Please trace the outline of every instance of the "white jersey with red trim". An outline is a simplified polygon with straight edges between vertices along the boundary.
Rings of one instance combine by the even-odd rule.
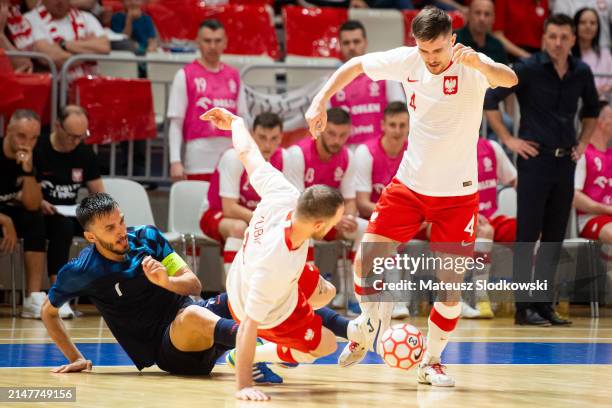
[[[366,54],[362,60],[365,73],[373,80],[393,80],[401,82],[406,93],[410,115],[410,141],[397,174],[397,178],[408,187],[418,193],[430,196],[462,196],[477,193],[478,183],[477,160],[477,143],[482,116],[485,92],[490,85],[486,77],[478,71],[461,64],[451,63],[442,73],[435,75],[428,70],[416,47],[400,47],[389,51]],[[479,52],[481,60],[493,63],[491,59]]]
[[[287,319],[296,307],[298,298],[298,281],[305,265],[308,248],[308,240],[298,248],[292,248],[288,235],[291,224],[291,215],[297,204],[299,192],[282,174],[268,162],[257,169],[250,177],[250,183],[262,198],[254,212],[245,235],[243,246],[238,252],[231,266],[226,283],[229,302],[236,317],[242,322],[247,316],[259,323],[259,328],[264,329],[275,327]]]

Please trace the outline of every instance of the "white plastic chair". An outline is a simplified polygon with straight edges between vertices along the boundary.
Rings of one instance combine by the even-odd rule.
[[[517,209],[517,194],[515,188],[511,187],[506,187],[499,191],[497,196],[498,204],[498,208],[497,213],[505,215],[511,217],[516,217]]]
[[[404,41],[404,22],[402,14],[396,10],[387,10],[365,9],[351,8],[349,11],[349,19],[362,22],[366,30],[368,42],[368,52],[382,51],[402,46]]]
[[[148,195],[146,191],[142,185],[132,180],[121,178],[104,178],[103,180],[105,191],[113,197],[119,205],[125,217],[125,221],[128,226],[147,225],[155,225],[155,223]]]

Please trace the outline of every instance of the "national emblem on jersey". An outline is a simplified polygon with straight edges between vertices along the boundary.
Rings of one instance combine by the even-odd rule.
[[[204,93],[206,90],[207,86],[207,82],[205,78],[201,77],[196,77],[195,79],[194,77],[194,82],[196,89],[197,93]]]
[[[334,180],[337,182],[341,182],[344,175],[344,169],[343,171],[342,167],[336,167],[335,171],[334,172]]]
[[[346,94],[344,90],[339,90],[335,95],[336,100],[339,102],[341,102],[345,100],[346,98]]]
[[[598,172],[601,172],[602,170],[602,163],[601,158],[597,157],[595,157],[594,160],[594,162],[596,166]]]
[[[369,222],[370,222],[374,223],[378,217],[379,213],[377,211],[373,211],[369,220]]]
[[[305,183],[312,183],[314,179],[315,172],[314,168],[308,168],[305,173],[304,178]]]
[[[304,340],[306,341],[310,341],[314,339],[314,331],[310,328],[308,328],[305,333]]]
[[[228,87],[231,93],[235,93],[237,90],[237,86],[236,82],[232,79],[231,78],[228,82]]]
[[[446,95],[452,95],[457,94],[458,90],[458,76],[444,76],[443,85],[443,93]]]
[[[76,183],[79,183],[83,181],[83,169],[81,168],[73,168],[72,171],[72,181]]]
[[[372,82],[369,84],[369,88],[370,96],[373,97],[378,97],[380,94],[380,85],[376,82]]]

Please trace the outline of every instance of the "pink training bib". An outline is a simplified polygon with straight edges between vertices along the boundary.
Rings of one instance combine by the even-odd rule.
[[[479,203],[479,212],[487,217],[493,216],[497,209],[497,161],[494,148],[490,142],[484,138],[479,138],[477,146],[478,168],[478,179]]]
[[[596,202],[608,205],[612,204],[612,188],[610,184],[612,180],[612,148],[608,148],[606,152],[602,152],[597,149],[590,143],[584,152],[586,163],[586,178],[582,192]]]
[[[387,155],[382,145],[382,136],[380,138],[368,141],[369,142],[364,143],[368,149],[372,157],[372,172],[371,176],[372,186],[372,190],[370,200],[375,203],[377,202],[384,188],[392,179],[395,175],[403,158],[403,152],[406,150],[407,142],[404,146],[401,153],[394,158]]]
[[[304,183],[306,188],[316,184],[322,184],[334,188],[339,188],[349,163],[349,155],[348,150],[345,146],[337,153],[332,156],[328,161],[324,162],[320,160],[316,147],[316,141],[308,137],[298,142],[298,145],[302,151],[304,158],[305,169],[304,178]]]

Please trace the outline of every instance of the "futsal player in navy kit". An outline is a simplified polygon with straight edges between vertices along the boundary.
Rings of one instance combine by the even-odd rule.
[[[78,296],[89,296],[119,343],[139,370],[157,363],[160,369],[174,374],[187,375],[201,375],[210,373],[216,361],[225,351],[235,347],[237,325],[231,318],[225,294],[205,301],[195,302],[188,296],[200,294],[201,285],[197,277],[173,249],[158,229],[152,226],[126,227],[123,215],[117,204],[109,194],[97,193],[84,199],[77,209],[77,218],[84,230],[84,236],[92,244],[62,268],[42,308],[42,319],[51,337],[69,361],[66,365],[56,368],[54,372],[75,372],[91,369],[92,363],[82,355],[68,335],[58,313],[62,304]],[[283,381],[263,363],[253,365],[254,381],[258,383],[277,383]]]

